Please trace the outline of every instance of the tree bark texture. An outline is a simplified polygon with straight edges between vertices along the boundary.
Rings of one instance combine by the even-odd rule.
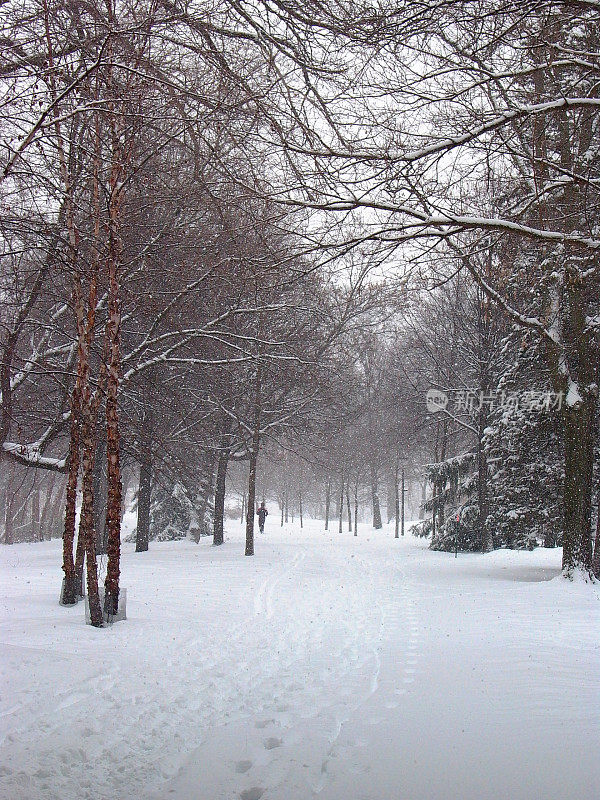
[[[230,453],[228,446],[228,437],[223,436],[220,443],[220,447],[218,455],[217,468],[215,487],[215,497],[213,531],[213,545],[217,546],[223,544],[224,538],[224,516],[226,485],[226,479]]]
[[[96,538],[94,524],[94,499],[93,488],[95,449],[95,416],[90,402],[86,402],[84,408],[82,434],[82,504],[80,518],[78,540],[85,551],[86,563],[87,590],[91,624],[96,627],[101,627],[103,623],[103,615],[99,597],[98,577],[96,553]]]
[[[81,390],[79,384],[81,379],[78,369],[78,374],[71,398],[71,414],[67,485],[66,492],[65,519],[63,533],[63,556],[64,588],[62,601],[64,605],[72,605],[77,602],[81,585],[81,578],[78,585],[73,550],[75,537],[77,487],[80,464],[80,436]]]
[[[136,552],[146,552],[149,546],[150,528],[150,519],[152,484],[151,425],[145,414],[143,422],[140,461],[140,466],[137,502]]]
[[[401,474],[400,504],[401,535],[401,536],[405,536],[405,502],[406,500],[405,471],[402,467]]]
[[[246,540],[245,555],[250,556],[254,555],[254,525],[256,502],[256,473],[257,461],[260,443],[261,401],[261,366],[259,361],[256,369],[253,436],[251,445],[249,471],[248,484],[248,508],[246,524]]]
[[[592,563],[593,572],[596,577],[600,579],[600,487],[598,491],[596,514],[596,530],[594,551]]]
[[[105,523],[107,486],[105,465],[106,455],[106,441],[101,430],[98,433],[94,466],[94,520],[96,536],[96,550],[97,554],[106,554],[106,549]]]
[[[564,413],[565,429],[564,525],[563,530],[563,569],[567,575],[577,569],[581,569],[588,573],[592,573],[591,524],[594,447],[594,428],[596,409],[595,397],[588,395],[582,403],[576,407],[567,406]]]
[[[352,516],[351,512],[350,491],[350,480],[348,476],[346,483],[346,489],[345,487],[346,495],[347,516],[348,520],[348,532],[351,533],[352,531]]]
[[[120,465],[120,435],[118,409],[118,400],[120,361],[120,335],[121,317],[118,276],[122,245],[120,235],[118,215],[119,193],[116,188],[117,178],[112,181],[114,199],[111,204],[109,225],[109,295],[107,328],[106,332],[108,356],[106,399],[107,473],[107,507],[106,511],[107,571],[105,582],[105,610],[108,615],[117,615],[119,598],[120,556],[120,539],[122,492]]]
[[[399,538],[400,509],[400,499],[398,483],[398,467],[396,466],[394,473],[394,499],[395,521],[395,538]]]
[[[371,465],[370,472],[371,470],[371,492],[372,502],[373,524],[373,529],[382,529],[382,522],[379,498],[378,493],[378,479],[377,470],[374,465]]]

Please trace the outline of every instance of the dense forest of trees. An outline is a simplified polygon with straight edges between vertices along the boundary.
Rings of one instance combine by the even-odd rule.
[[[76,0],[11,0],[1,6],[0,224],[1,430],[0,514],[4,543],[63,537],[64,604],[76,603],[86,579],[92,625],[100,626],[119,610],[121,519],[127,505],[137,509],[136,550],[146,550],[151,539],[210,535],[219,546],[234,497],[246,527],[246,555],[253,555],[255,507],[262,496],[280,505],[281,521],[310,514],[324,518],[324,527],[357,532],[357,518],[368,513],[375,529],[395,518],[396,536],[414,516],[434,549],[489,550],[498,547],[562,546],[564,574],[600,575],[599,521],[600,479],[598,390],[600,354],[600,29],[597,2],[502,3],[455,0],[441,4],[288,1],[106,0],[95,6]],[[425,404],[431,388],[447,399],[438,410]],[[106,554],[104,586],[99,586],[98,554]]]

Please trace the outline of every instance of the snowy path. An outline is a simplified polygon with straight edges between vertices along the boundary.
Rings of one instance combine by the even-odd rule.
[[[126,546],[122,579],[128,590],[128,621],[101,632],[82,625],[82,610],[57,607],[59,543],[0,548],[2,679],[0,711],[0,797],[4,800],[164,800],[302,800],[315,797],[325,800],[566,800],[595,797],[600,783],[600,631],[600,591],[555,579],[559,551],[460,556],[430,553],[421,541],[362,530],[358,538],[322,533],[314,522],[306,530],[276,529],[257,539],[257,556],[244,558],[240,525],[231,524],[227,544],[215,550],[209,542],[153,544],[149,554],[135,554]]]

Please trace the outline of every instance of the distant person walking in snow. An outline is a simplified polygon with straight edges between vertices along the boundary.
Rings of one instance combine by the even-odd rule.
[[[263,500],[260,506],[257,510],[258,519],[259,523],[259,527],[260,533],[264,533],[265,520],[268,514],[268,512],[265,505],[265,501]]]

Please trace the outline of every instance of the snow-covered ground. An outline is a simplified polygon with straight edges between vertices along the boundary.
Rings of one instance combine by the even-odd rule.
[[[586,800],[600,796],[600,601],[598,588],[566,582],[558,576],[559,550],[458,556],[429,552],[424,542],[410,537],[396,541],[389,529],[376,533],[362,526],[357,537],[322,532],[322,522],[280,529],[273,524],[258,538],[255,558],[244,558],[241,525],[233,522],[225,546],[213,549],[209,541],[153,544],[147,554],[134,554],[132,545],[124,545],[123,584],[128,590],[128,620],[99,631],[83,624],[83,607],[59,608],[60,542],[0,547],[2,672],[0,778],[1,800],[219,800],[405,800]]]

